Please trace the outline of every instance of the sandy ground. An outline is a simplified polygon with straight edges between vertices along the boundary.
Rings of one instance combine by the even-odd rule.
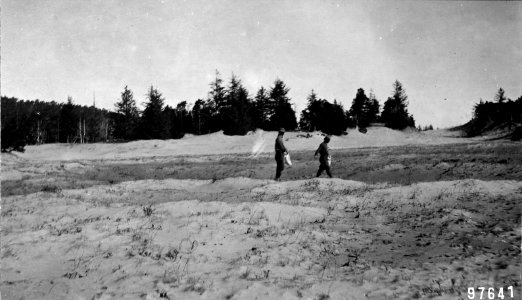
[[[3,299],[411,299],[419,298],[466,299],[468,287],[514,288],[514,299],[521,299],[521,207],[522,192],[520,143],[488,142],[449,137],[442,134],[392,133],[405,136],[393,145],[370,139],[372,133],[359,139],[364,148],[355,148],[356,134],[351,132],[347,137],[332,140],[338,179],[310,178],[318,164],[309,156],[322,139],[320,135],[288,137],[287,146],[295,153],[294,168],[285,170],[283,183],[270,180],[274,168],[271,149],[274,132],[244,137],[244,147],[239,137],[208,136],[211,147],[198,137],[187,137],[185,143],[151,141],[112,145],[51,145],[31,147],[22,155],[2,155],[1,290]],[[172,154],[173,149],[189,151],[191,155]],[[207,152],[194,153],[197,143]],[[256,143],[263,134],[270,143]],[[373,138],[384,133],[379,128]],[[393,147],[378,147],[380,142]]]

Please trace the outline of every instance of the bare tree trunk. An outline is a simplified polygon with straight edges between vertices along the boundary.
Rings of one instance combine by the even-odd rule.
[[[81,119],[80,117],[79,124],[79,136],[80,144],[83,144],[82,131],[82,124]]]
[[[41,144],[40,143],[40,122],[41,121],[37,120],[37,145]]]

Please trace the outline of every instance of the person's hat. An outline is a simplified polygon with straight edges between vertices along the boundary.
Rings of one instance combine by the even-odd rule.
[[[279,133],[285,133],[285,129],[284,128],[280,128],[279,131]]]

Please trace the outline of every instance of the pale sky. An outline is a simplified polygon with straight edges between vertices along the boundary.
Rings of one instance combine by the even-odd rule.
[[[358,88],[373,90],[381,105],[392,92],[392,83],[397,79],[402,83],[409,98],[409,110],[419,124],[443,127],[462,124],[470,119],[472,107],[479,99],[492,100],[499,86],[505,89],[507,97],[515,99],[522,95],[522,2],[452,1],[241,1],[159,1],[137,0],[131,1],[1,0],[1,95],[26,99],[65,102],[69,94],[76,104],[91,105],[95,93],[97,106],[112,110],[126,84],[131,89],[140,107],[151,84],[160,91],[171,106],[185,100],[191,103],[206,97],[217,68],[227,84],[233,72],[241,79],[252,97],[262,85],[268,89],[278,77],[291,89],[289,95],[299,115],[312,88],[322,98],[332,101],[337,98],[348,110]]]

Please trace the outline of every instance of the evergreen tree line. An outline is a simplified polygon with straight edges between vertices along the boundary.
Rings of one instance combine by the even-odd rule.
[[[211,83],[207,99],[199,99],[190,107],[186,100],[173,107],[165,104],[165,99],[157,89],[151,86],[147,93],[143,111],[139,111],[133,92],[126,86],[122,92],[113,112],[93,107],[75,105],[69,96],[66,104],[38,101],[21,101],[15,98],[2,97],[2,151],[21,149],[26,144],[56,143],[81,143],[107,141],[130,141],[140,139],[180,139],[187,133],[199,135],[222,131],[227,135],[243,135],[258,128],[272,132],[282,127],[290,131],[298,129],[305,131],[321,131],[327,134],[340,135],[348,128],[365,128],[373,122],[381,122],[390,128],[399,129],[414,125],[413,117],[407,113],[407,97],[400,82],[396,81],[393,85],[394,91],[385,103],[381,115],[379,103],[372,91],[367,97],[363,88],[358,89],[350,109],[346,111],[335,99],[332,103],[325,99],[320,99],[313,90],[307,99],[307,107],[301,112],[299,124],[288,93],[290,90],[282,80],[276,79],[270,88],[261,87],[252,98],[237,76],[233,75],[226,85],[217,70],[215,78]]]
[[[218,72],[216,72],[216,78],[211,84],[208,99],[198,99],[190,109],[186,101],[181,102],[175,108],[165,104],[165,100],[160,92],[155,88],[151,86],[146,96],[147,100],[144,110],[140,113],[138,109],[132,92],[126,86],[121,95],[121,100],[116,105],[114,124],[114,138],[123,140],[146,139],[158,139],[181,138],[187,133],[199,135],[216,132],[221,130],[227,135],[243,135],[258,128],[266,130],[275,130],[281,127],[291,130],[297,129],[297,122],[293,108],[287,95],[290,90],[282,80],[276,79],[273,86],[268,90],[261,86],[253,100],[239,78],[233,75],[226,87]]]
[[[21,152],[26,144],[61,143],[81,143],[107,141],[111,138],[112,123],[111,114],[108,110],[99,109],[93,106],[89,107],[85,106],[75,105],[70,97],[65,104],[37,100],[31,101],[26,101],[11,97],[1,97],[1,148],[2,152],[14,150]]]
[[[417,128],[418,131],[427,131],[432,130],[434,129],[432,125],[430,124],[431,125],[426,125],[423,127],[419,125]]]
[[[522,95],[514,101],[506,97],[503,88],[499,88],[495,96],[493,101],[484,101],[481,99],[474,107],[472,120],[465,125],[464,128],[468,136],[476,136],[487,131],[498,128],[511,130],[517,127],[519,131],[522,124]]]
[[[394,129],[403,129],[407,127],[415,127],[415,121],[412,115],[409,114],[407,109],[408,103],[407,96],[402,85],[398,80],[393,83],[393,89],[392,96],[388,97],[381,112],[379,102],[371,90],[368,97],[364,89],[359,88],[349,110],[345,111],[342,105],[335,100],[333,104],[326,100],[318,98],[317,94],[312,90],[307,99],[308,101],[306,109],[302,111],[299,124],[300,129],[304,131],[321,131],[328,134],[338,135],[344,132],[348,128],[358,128],[363,129],[367,127],[372,123],[382,123],[387,127]]]

